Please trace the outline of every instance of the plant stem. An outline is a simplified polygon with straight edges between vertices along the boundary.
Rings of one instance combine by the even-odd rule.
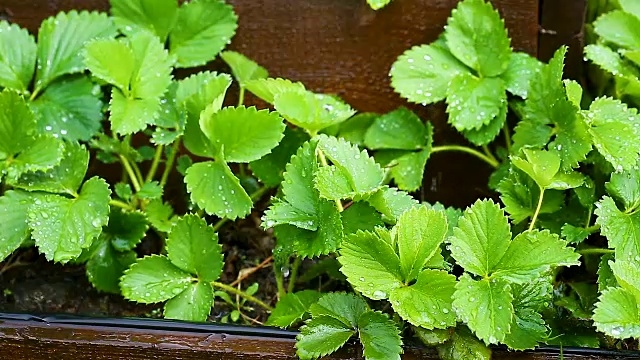
[[[535,225],[535,223],[540,212],[543,201],[545,189],[544,188],[540,188],[540,194],[538,202],[537,207],[532,218],[528,231],[532,231]]]
[[[615,253],[615,250],[610,249],[594,248],[589,248],[591,249],[587,249],[577,250],[578,253],[583,255],[592,254],[608,254]]]
[[[275,275],[276,279],[276,283],[278,291],[278,298],[280,299],[286,295],[286,291],[284,287],[284,280],[282,272],[278,267],[274,266]]]
[[[269,311],[271,311],[272,307],[260,300],[251,295],[250,295],[243,291],[235,288],[223,283],[212,281],[211,285],[238,296],[242,297],[248,301],[252,302],[256,304]]]
[[[474,156],[488,164],[494,168],[497,168],[499,164],[497,160],[491,158],[474,149],[465,146],[453,145],[444,145],[440,146],[436,146],[431,149],[431,153],[443,152],[447,151],[460,152],[466,153]]]
[[[245,94],[245,90],[244,86],[240,86],[239,94],[238,105],[236,106],[240,106],[243,105],[244,101]]]
[[[295,285],[296,280],[298,271],[301,263],[301,259],[300,257],[296,257],[292,266],[291,273],[287,289],[287,293],[289,293],[293,292]]]
[[[130,161],[131,166],[133,169],[139,183],[139,184],[143,184],[145,183],[144,180],[142,173],[139,167],[135,161]]]
[[[326,158],[324,154],[321,149],[316,149],[317,154],[322,166],[328,166],[328,163]],[[335,201],[337,209],[341,212],[344,211],[344,208],[340,200],[339,199]]]
[[[160,186],[164,188],[168,179],[168,177],[173,167],[178,151],[179,151],[181,138],[178,138],[175,142],[172,149],[171,153],[169,155],[165,164],[165,168],[162,175],[160,183]]]
[[[252,201],[253,202],[254,202],[261,198],[269,189],[269,188],[265,186],[266,187],[262,187],[254,192],[250,197]],[[213,227],[214,232],[218,232],[223,225],[230,220],[227,218],[221,218]]]
[[[147,175],[145,182],[149,182],[155,177],[162,155],[164,149],[164,145],[158,145],[158,146],[155,153],[152,164]]]
[[[125,156],[121,155],[119,155],[119,157],[127,173],[136,192],[140,191],[141,187],[137,177],[129,161]]]
[[[482,148],[487,157],[494,161],[495,163],[499,163],[495,156],[492,153],[489,149],[487,145],[483,145]]]
[[[119,207],[123,209],[131,211],[135,211],[136,209],[132,206],[128,204],[118,200],[111,199],[109,202],[109,205]]]
[[[503,127],[503,131],[505,140],[505,144],[508,152],[510,152],[512,145],[512,141],[510,131],[508,126],[506,122],[505,123]]]

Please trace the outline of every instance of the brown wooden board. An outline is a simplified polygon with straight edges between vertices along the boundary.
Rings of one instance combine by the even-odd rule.
[[[448,16],[458,0],[395,0],[387,7],[379,11],[370,10],[365,0],[229,0],[239,17],[239,27],[230,47],[247,55],[267,68],[271,75],[301,81],[311,90],[338,94],[359,111],[386,112],[407,104],[424,119],[434,122],[436,143],[460,143],[464,141],[446,122],[443,106],[424,107],[408,104],[390,88],[388,73],[392,64],[399,55],[412,46],[434,41],[442,31]],[[489,196],[486,185],[490,169],[483,163],[467,155],[446,153],[434,155],[427,168],[421,200],[440,201],[448,205],[467,206],[477,198]],[[16,23],[35,32],[43,19],[58,12],[74,9],[108,10],[108,0],[0,0],[0,17]],[[506,21],[514,49],[536,54],[538,47],[538,0],[492,0]],[[221,63],[217,60],[208,67],[220,70]],[[255,102],[255,98],[248,96],[248,104]]]
[[[294,333],[277,330],[264,330],[242,327],[206,325],[194,325],[191,331],[174,322],[151,320],[128,320],[127,326],[117,327],[108,320],[96,320],[97,325],[74,323],[63,318],[60,322],[36,320],[20,320],[20,315],[12,319],[5,316],[0,322],[0,358],[16,360],[80,360],[84,359],[99,360],[125,359],[130,360],[172,360],[181,359],[185,360],[206,359],[216,360],[241,359],[264,360],[295,359]],[[561,357],[559,349],[544,349],[533,352],[512,352],[495,349],[493,359],[498,360],[549,360],[553,359],[580,360],[615,360],[640,359],[640,354],[627,352],[610,352],[566,349]],[[408,346],[402,359],[438,360],[436,350]],[[342,350],[324,359],[362,359],[362,348],[351,341]],[[243,328],[248,334],[242,334]]]

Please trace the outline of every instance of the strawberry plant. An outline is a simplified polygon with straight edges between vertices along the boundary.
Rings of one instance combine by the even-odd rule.
[[[465,145],[433,143],[434,127],[404,106],[387,114],[359,113],[336,95],[315,93],[299,82],[269,76],[268,70],[236,51],[224,50],[236,31],[238,20],[231,7],[218,0],[196,0],[180,4],[174,0],[111,0],[111,13],[65,12],[42,22],[37,41],[19,26],[0,21],[0,259],[6,259],[21,248],[35,247],[50,262],[84,265],[89,282],[99,291],[117,294],[137,303],[162,304],[164,318],[206,322],[222,302],[232,309],[221,321],[258,321],[244,315],[256,306],[270,313],[266,325],[298,328],[297,355],[306,360],[335,352],[352,338],[359,339],[366,359],[398,359],[412,336],[437,349],[443,359],[488,359],[495,344],[522,351],[544,344],[564,346],[637,346],[637,342],[614,339],[640,338],[640,241],[636,231],[640,225],[640,175],[638,168],[640,125],[633,89],[635,83],[633,29],[637,9],[628,1],[620,1],[621,9],[600,16],[593,27],[602,40],[586,48],[587,57],[614,75],[615,90],[590,95],[578,82],[562,79],[566,47],[561,47],[547,64],[513,49],[500,14],[485,0],[462,0],[453,11],[442,36],[432,43],[413,47],[398,57],[390,70],[392,88],[410,102],[425,106],[445,101],[449,123],[469,142]],[[460,209],[418,201],[410,194],[422,187],[424,170],[430,158],[444,152],[461,152],[493,169],[488,185],[496,195]],[[221,280],[228,256],[222,247],[232,241],[221,231],[254,215],[267,238],[275,238],[272,259],[277,294],[267,294],[255,284],[243,290],[240,281],[229,284]],[[199,71],[179,78],[175,69],[198,67],[219,56],[231,72]],[[89,163],[118,164],[122,174],[89,175]],[[269,105],[264,109],[244,105],[247,92]],[[185,196],[169,195],[169,180],[177,179]],[[150,255],[141,249],[144,242],[153,242],[159,248]],[[237,88],[237,104],[231,106],[226,94]],[[369,1],[372,7],[380,8],[390,1]]]

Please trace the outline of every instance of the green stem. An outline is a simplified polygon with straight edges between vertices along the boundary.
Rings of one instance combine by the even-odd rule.
[[[587,249],[577,250],[578,253],[583,255],[594,254],[610,254],[615,253],[615,250],[610,249],[594,248],[589,248],[591,249]]]
[[[275,266],[274,267],[275,275],[277,288],[278,292],[278,295],[280,299],[286,295],[286,291],[284,287],[284,277],[281,269],[280,269]]]
[[[179,137],[175,142],[172,149],[171,153],[169,155],[165,164],[165,168],[162,175],[160,183],[160,186],[164,188],[165,185],[168,179],[168,177],[172,169],[180,147],[180,143],[181,139]]]
[[[128,204],[118,200],[111,199],[109,202],[109,205],[119,207],[126,210],[131,211],[135,211],[136,209],[132,206]]]
[[[322,166],[328,166],[328,163],[326,158],[324,154],[320,149],[316,149],[317,154]],[[344,211],[344,208],[340,200],[335,200],[336,206],[339,211],[340,212]]]
[[[496,160],[489,157],[474,149],[465,146],[453,145],[445,145],[441,146],[436,146],[431,149],[431,153],[443,152],[447,151],[460,152],[466,153],[474,156],[488,164],[494,168],[497,168],[499,164]]]
[[[503,131],[505,140],[505,144],[507,148],[507,151],[510,152],[512,145],[512,141],[510,131],[508,126],[506,122],[505,123],[503,127]]]
[[[540,188],[540,194],[537,206],[531,221],[528,231],[532,231],[535,225],[535,223],[540,212],[543,201],[545,189],[544,188]]]
[[[272,307],[260,300],[251,295],[250,295],[243,291],[235,288],[223,283],[214,281],[210,283],[213,286],[221,289],[225,291],[244,298],[245,299],[256,304],[269,311],[271,311]]]
[[[239,96],[238,103],[238,107],[244,104],[245,90],[246,89],[242,86],[240,86]]]
[[[301,259],[300,257],[296,257],[292,266],[291,272],[287,289],[287,293],[292,293],[294,289],[298,272],[301,263]]]
[[[492,153],[489,149],[487,145],[483,145],[482,148],[486,156],[495,162],[495,163],[499,163],[495,156]]]
[[[130,161],[131,167],[132,167],[135,174],[140,185],[145,183],[144,180],[142,173],[139,167],[135,161]]]
[[[152,181],[156,174],[162,155],[164,149],[164,145],[158,145],[150,168],[146,178],[145,182],[149,182]]]
[[[29,99],[30,101],[34,101],[38,95],[40,93],[41,89],[40,87],[36,88],[35,88],[33,93],[31,95]]]
[[[121,161],[127,173],[136,192],[140,191],[141,187],[137,177],[129,161],[125,156],[121,155],[119,155]]]
[[[253,202],[254,202],[260,199],[269,189],[267,186],[260,188],[253,193],[252,193],[250,197],[252,201]],[[227,218],[221,218],[213,227],[214,232],[218,232],[223,225],[230,220]]]

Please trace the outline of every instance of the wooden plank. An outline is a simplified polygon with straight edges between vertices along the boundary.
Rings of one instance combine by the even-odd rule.
[[[541,0],[541,12],[539,46],[538,54],[541,60],[546,61],[552,57],[554,52],[562,45],[567,45],[569,49],[565,64],[565,75],[570,78],[578,80],[581,78],[583,66],[584,26],[587,0]]]
[[[245,360],[265,360],[296,359],[293,336],[285,337],[261,336],[255,333],[251,336],[215,332],[213,325],[211,332],[199,331],[179,331],[158,329],[162,325],[152,320],[157,329],[89,325],[50,323],[38,321],[4,320],[0,324],[0,358],[18,360],[112,360],[117,359],[140,360],[144,359],[165,360],[181,359],[186,360],[206,359],[219,360],[240,359]],[[533,352],[512,352],[496,349],[493,358],[497,360],[548,360],[561,358],[558,350],[552,349]],[[630,353],[608,353],[595,351],[590,354],[586,351],[566,349],[564,353],[564,360],[619,360],[640,358]],[[438,360],[437,353],[432,349],[410,347],[404,351],[403,359]],[[342,350],[324,359],[362,359],[362,349],[353,342],[349,342]]]

